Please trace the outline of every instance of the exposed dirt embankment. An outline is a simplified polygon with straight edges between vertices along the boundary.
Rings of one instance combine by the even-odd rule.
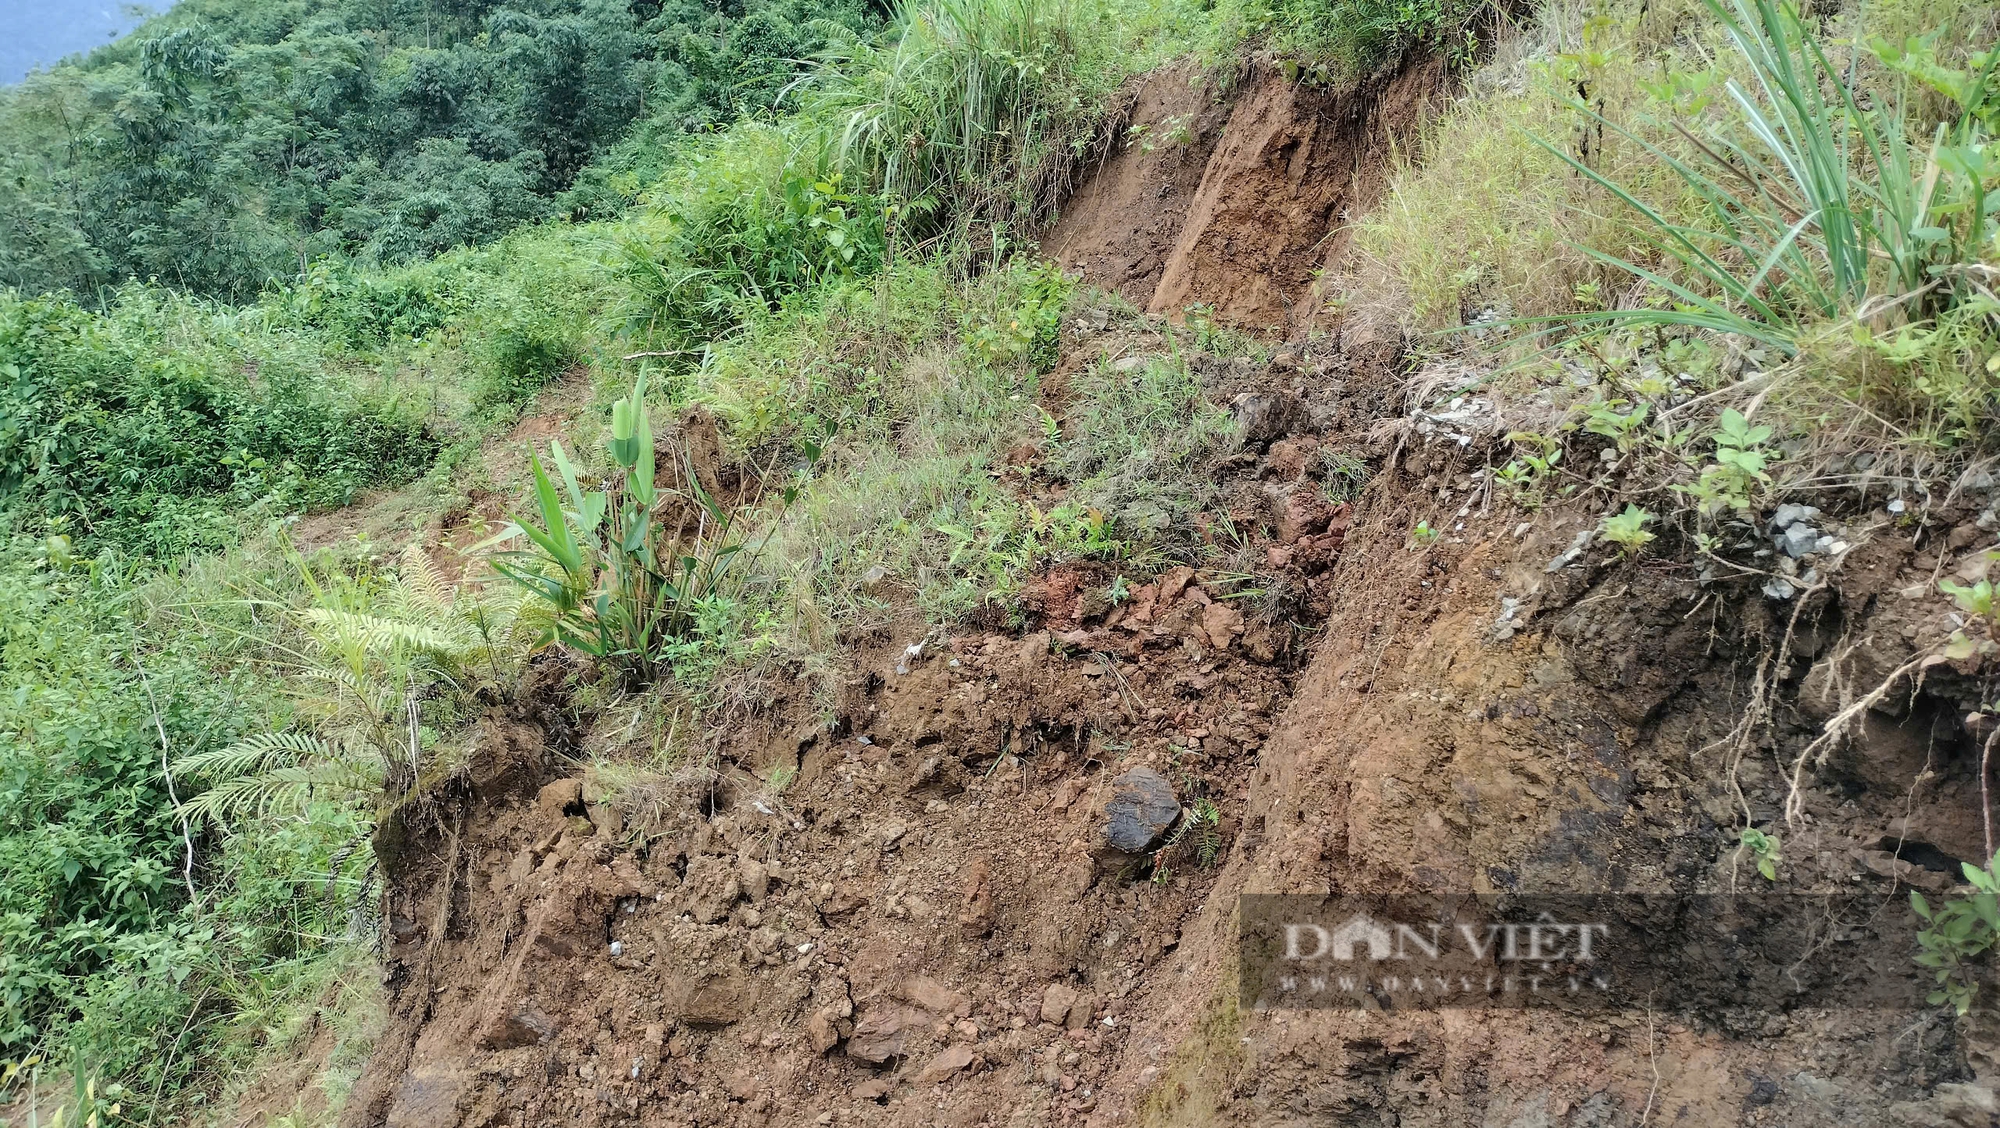
[[[1252,601],[1228,570],[1171,569],[1110,603],[1100,565],[1052,568],[1025,598],[1036,624],[1025,632],[934,635],[919,627],[858,640],[833,724],[785,703],[721,739],[722,774],[697,786],[611,798],[574,766],[565,664],[542,662],[517,704],[495,712],[470,772],[385,831],[381,851],[390,887],[385,958],[392,997],[390,1028],[345,1114],[352,1125],[800,1123],[1074,1123],[1124,1111],[1132,1093],[1101,1088],[1125,1056],[1166,1052],[1154,1016],[1209,986],[1151,974],[1175,949],[1239,831],[1250,774],[1300,671],[1349,519],[1308,474],[1320,443],[1342,441],[1330,400],[1292,390],[1336,365],[1292,353],[1282,365],[1197,357],[1210,397],[1237,404],[1239,446],[1214,467],[1245,543],[1279,591]],[[1110,363],[1132,345],[1129,333],[1085,316],[1065,332],[1066,366]],[[1044,385],[1044,407],[1059,424],[1066,407],[1062,369]],[[1028,491],[1054,488],[1027,451],[1014,469]]]
[[[1586,513],[1526,514],[1492,502],[1466,472],[1484,463],[1478,449],[1406,434],[1352,528],[1332,586],[1339,594],[1313,664],[1261,757],[1244,810],[1246,832],[1180,952],[1188,980],[1226,983],[1234,961],[1233,899],[1240,893],[1480,893],[1768,888],[1733,845],[1746,821],[1787,837],[1783,889],[1864,889],[1886,901],[1950,886],[1960,861],[1980,858],[1978,741],[1960,724],[1981,686],[1944,663],[1923,678],[1889,676],[1953,626],[1929,578],[1982,567],[1981,498],[1857,547],[1804,607],[1770,598],[1753,581],[1715,582],[1686,558],[1625,562],[1603,547],[1550,570],[1595,518]],[[1176,1025],[1194,1032],[1151,1109],[1155,1123],[1555,1124],[1989,1124],[1983,1095],[1952,1087],[1989,1062],[1945,1010],[1764,1007],[1691,1016],[1632,1011],[1576,1018],[1476,1010],[1427,1014],[1285,1011],[1236,1017],[1224,990]],[[1782,819],[1791,768],[1835,713],[1888,678],[1893,684],[1851,741],[1805,774],[1807,822],[1791,832]],[[1907,934],[1880,972],[1918,982]],[[1416,519],[1453,532],[1428,548],[1410,539]],[[1147,1066],[1128,1061],[1126,1079],[1138,1084]]]
[[[851,641],[851,672],[831,726],[787,702],[721,740],[723,772],[690,788],[615,801],[567,757],[579,747],[563,664],[543,662],[515,705],[496,712],[473,770],[384,832],[391,1026],[345,1113],[346,1125],[1049,1125],[1155,1123],[1507,1125],[1991,1123],[1973,1079],[1990,1061],[1949,1011],[1805,1007],[1568,1016],[1506,1010],[1253,1012],[1235,996],[1236,909],[1241,894],[1697,890],[1760,881],[1735,847],[1745,824],[1782,832],[1788,887],[1936,891],[1981,850],[1975,737],[1961,721],[1983,693],[1974,668],[1920,659],[1952,626],[1933,580],[1982,569],[1993,497],[1980,492],[1893,522],[1870,494],[1814,519],[1852,545],[1779,596],[1666,542],[1635,562],[1586,536],[1601,516],[1586,503],[1523,514],[1491,490],[1492,433],[1417,411],[1395,332],[1355,325],[1279,348],[1270,363],[1203,357],[1197,365],[1210,398],[1234,405],[1238,444],[1216,460],[1231,566],[1167,571],[1117,603],[1092,600],[1110,576],[1052,569],[1026,602],[1034,621],[1019,633],[909,629]],[[1197,180],[1182,155],[1126,147],[1048,243],[1161,308],[1198,299],[1245,317],[1281,319],[1373,151],[1357,141],[1408,117],[1439,76],[1415,66],[1358,103],[1312,106],[1312,95],[1251,81],[1221,126],[1197,113],[1193,135],[1220,130]],[[1072,323],[1041,406],[1062,426],[1064,372],[1128,355],[1105,318]],[[1329,448],[1371,473],[1358,501],[1335,505],[1320,478]],[[1149,86],[1134,120],[1161,124],[1184,110]],[[1785,825],[1794,763],[1809,750],[1801,824]],[[1166,201],[1127,248],[1134,203],[1163,184]],[[1843,709],[1857,721],[1849,741],[1813,744]],[[1048,488],[1028,451],[1015,469],[1026,490]],[[1260,574],[1260,601],[1244,598],[1244,561]]]
[[[1206,305],[1225,321],[1252,326],[1303,326],[1316,314],[1310,295],[1317,271],[1344,251],[1343,227],[1373,204],[1385,184],[1391,147],[1441,108],[1450,87],[1442,61],[1418,55],[1399,69],[1340,92],[1300,86],[1264,63],[1250,65],[1229,84],[1178,66],[1149,75],[1133,94],[1129,129],[1116,150],[1074,196],[1043,240],[1044,251],[1151,312],[1178,318],[1189,305]]]

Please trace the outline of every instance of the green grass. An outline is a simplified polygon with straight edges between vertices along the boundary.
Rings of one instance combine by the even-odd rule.
[[[1836,469],[1863,452],[1899,471],[1940,477],[1987,447],[2000,376],[1987,368],[2000,320],[1983,278],[1996,254],[1990,194],[1968,169],[1993,116],[1975,79],[1987,62],[1949,37],[1993,26],[1991,11],[1963,5],[1894,6],[1808,30],[1772,3],[1615,6],[1576,24],[1552,9],[1474,85],[1498,88],[1492,97],[1462,102],[1440,120],[1358,236],[1371,261],[1363,281],[1403,295],[1411,328],[1445,331],[1419,340],[1421,350],[1464,353],[1494,370],[1483,382],[1521,438],[1500,476],[1526,504],[1614,488],[1585,466],[1539,467],[1574,436],[1614,436],[1641,488],[1675,487],[1659,499],[1712,518],[1739,514],[1810,481],[1817,489],[1848,480]],[[1717,413],[1734,405],[1773,430],[1755,475],[1739,475],[1725,463]],[[1936,32],[1920,50],[1887,47],[1879,31],[1904,32],[1929,20]],[[1706,393],[1695,412],[1677,406]]]

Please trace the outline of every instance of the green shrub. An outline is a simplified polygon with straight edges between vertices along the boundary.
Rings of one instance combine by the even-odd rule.
[[[696,351],[749,317],[776,309],[787,297],[825,282],[874,271],[883,262],[884,208],[872,195],[847,190],[820,140],[804,124],[793,122],[777,125],[745,124],[706,146],[695,148],[654,194],[659,204],[620,227],[614,237],[611,260],[621,303],[615,315],[628,332],[685,352]]]
[[[20,299],[0,293],[0,501],[57,531],[145,553],[172,554],[229,543],[238,528],[237,515],[262,502],[282,510],[343,504],[365,485],[406,480],[422,470],[437,444],[423,424],[393,398],[340,393],[282,352],[247,354],[214,337],[185,342],[167,336],[172,317],[202,318],[204,311],[178,306],[164,312],[135,290],[112,315],[93,314],[63,298]]]
[[[890,201],[908,210],[899,222],[911,235],[921,237],[950,216],[978,216],[1025,226],[1053,205],[1101,112],[1091,82],[1117,81],[1117,71],[1088,67],[1081,56],[1085,39],[1099,32],[1071,0],[905,0],[897,6],[887,47],[855,41],[820,75],[807,112],[833,131],[838,159],[856,183],[874,186]]]
[[[1472,48],[1469,25],[1483,5],[1468,0],[1334,0],[1330,3],[1311,0],[1252,0],[1244,5],[1244,17],[1252,29],[1267,30],[1272,44],[1292,75],[1317,82],[1350,82],[1397,63],[1408,50],[1421,46],[1447,51],[1457,62],[1469,61]]]
[[[532,313],[509,311],[488,326],[479,347],[483,364],[471,388],[471,407],[480,418],[507,418],[517,413],[541,389],[578,361],[578,345],[571,334]]]
[[[538,601],[545,642],[558,642],[615,665],[634,683],[649,684],[678,659],[692,657],[728,618],[739,574],[754,562],[757,552],[738,529],[739,510],[708,494],[684,456],[678,469],[682,487],[663,492],[654,485],[655,451],[642,376],[629,397],[616,404],[609,448],[617,474],[616,489],[585,490],[559,441],[550,452],[567,493],[559,495],[537,456],[530,456],[540,521],[515,519],[500,539],[526,536],[531,548],[496,556],[493,566]],[[787,487],[782,501],[789,504],[794,492]]]

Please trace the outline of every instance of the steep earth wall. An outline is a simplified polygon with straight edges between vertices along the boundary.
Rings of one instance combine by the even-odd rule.
[[[1147,311],[1178,319],[1189,306],[1204,305],[1225,321],[1248,326],[1305,326],[1317,312],[1312,294],[1318,270],[1345,251],[1344,226],[1371,206],[1384,186],[1392,147],[1443,106],[1450,84],[1441,61],[1422,55],[1351,90],[1334,91],[1299,85],[1266,63],[1251,63],[1228,81],[1178,67],[1155,72],[1137,86],[1125,139],[1075,195],[1041,243],[1057,261],[1118,292]]]
[[[1211,397],[1236,406],[1242,442],[1215,465],[1242,548],[1272,580],[1271,613],[1244,615],[1221,574],[1169,572],[1117,608],[1084,599],[1109,577],[1052,570],[1030,599],[1031,629],[924,639],[918,624],[859,640],[833,726],[781,699],[722,749],[722,775],[686,789],[615,801],[567,756],[580,745],[562,662],[543,662],[516,704],[496,710],[472,770],[384,829],[390,1028],[344,1114],[347,1125],[1271,1125],[1990,1124],[1989,1035],[1943,1010],[1804,1007],[1692,1014],[1251,1010],[1235,991],[1236,906],[1242,893],[1716,889],[1745,879],[1733,834],[1745,821],[1785,832],[1785,879],[1797,887],[1944,890],[1958,860],[1980,856],[1975,737],[1961,720],[1983,693],[1977,667],[1935,663],[1894,676],[1952,628],[1931,581],[1982,569],[1994,498],[1973,491],[1896,522],[1866,493],[1816,520],[1854,546],[1820,562],[1825,584],[1776,600],[1756,580],[1706,573],[1684,549],[1628,561],[1576,537],[1599,519],[1587,504],[1523,514],[1474,474],[1498,451],[1495,422],[1480,402],[1416,403],[1393,326],[1353,324],[1279,347],[1271,360],[1195,358]],[[1190,118],[1212,152],[1125,151],[1085,190],[1044,246],[1160,309],[1192,294],[1246,317],[1278,319],[1298,278],[1273,265],[1320,260],[1356,151],[1325,141],[1381,116],[1252,80],[1234,104]],[[1153,856],[1105,849],[1106,806],[1135,768],[1156,771],[1183,805],[1214,804],[1213,830]],[[1143,352],[1147,332],[1086,309],[1065,328],[1063,368],[1044,385],[1044,408],[1061,424],[1065,371]],[[1790,767],[1835,713],[1885,683],[1855,734],[1804,775],[1806,823],[1784,827]],[[1323,447],[1366,460],[1373,477],[1353,506],[1332,506],[1312,476]],[[1259,221],[1246,203],[1292,192],[1301,222]],[[1135,120],[1163,122],[1184,111],[1158,90],[1140,94]],[[772,763],[798,769],[787,788],[766,784]],[[1024,489],[1046,481],[1024,453]]]

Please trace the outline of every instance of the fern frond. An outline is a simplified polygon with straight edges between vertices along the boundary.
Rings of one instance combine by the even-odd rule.
[[[315,606],[299,612],[309,634],[329,650],[340,650],[345,642],[359,643],[368,653],[385,654],[413,651],[455,660],[476,644],[476,639],[468,641],[463,619],[439,615],[433,623],[420,623]]]
[[[400,586],[405,595],[405,602],[418,605],[412,610],[447,611],[453,607],[457,593],[456,587],[446,582],[427,553],[418,544],[412,544],[403,551],[398,577]]]
[[[312,763],[279,766],[263,772],[235,777],[221,782],[187,802],[183,807],[189,817],[222,820],[253,814],[262,817],[297,814],[315,799],[350,801],[367,798],[380,788],[380,772],[362,764],[339,760],[325,760]]]
[[[173,771],[177,774],[199,779],[220,779],[268,771],[280,766],[310,759],[338,759],[342,754],[333,744],[314,734],[287,732],[262,734],[250,737],[223,748],[210,750],[183,757],[174,762]]]

